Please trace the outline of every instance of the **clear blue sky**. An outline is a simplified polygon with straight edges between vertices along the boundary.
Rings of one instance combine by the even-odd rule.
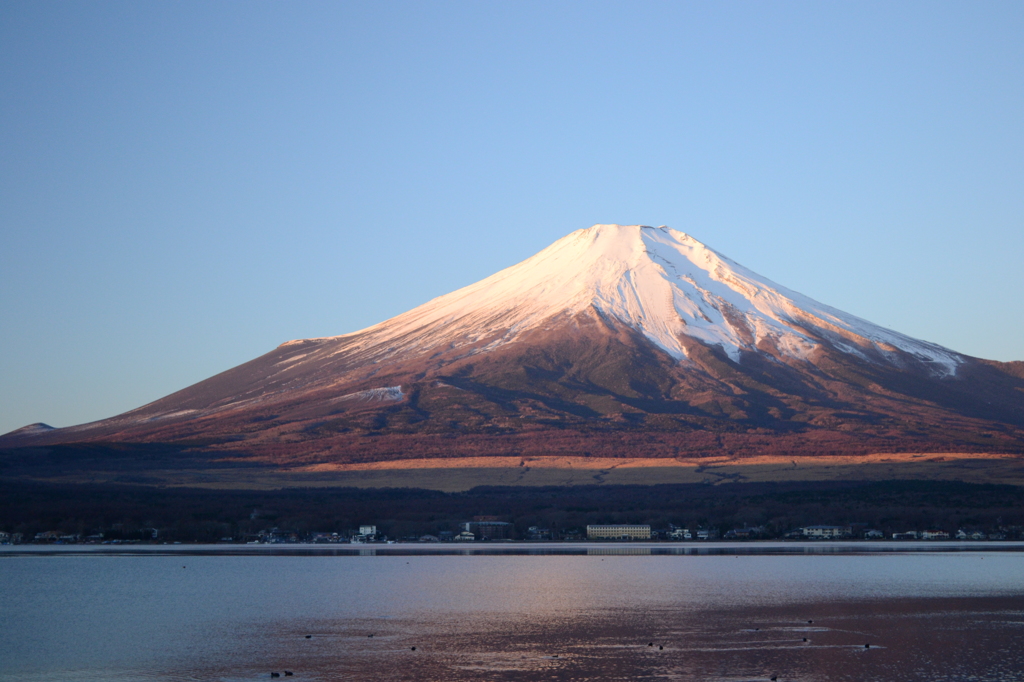
[[[888,327],[976,356],[1005,360],[1024,358],[1024,3],[620,2],[47,3],[7,1],[0,13],[0,433],[39,420],[60,427],[115,415],[260,355],[287,339],[352,332],[514,264],[569,232],[599,222],[663,224],[682,230],[778,283]]]

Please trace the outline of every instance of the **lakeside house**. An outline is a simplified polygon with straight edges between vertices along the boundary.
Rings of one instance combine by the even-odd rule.
[[[803,537],[811,539],[830,539],[847,538],[852,536],[852,530],[850,526],[814,525],[800,528],[800,531]]]
[[[983,531],[974,531],[970,532],[960,529],[955,534],[956,539],[961,540],[985,540],[987,536]]]
[[[527,539],[534,541],[548,541],[552,539],[552,531],[548,528],[543,528],[536,526],[529,526],[527,533]]]
[[[939,530],[924,530],[920,536],[922,540],[945,540],[950,538],[950,534],[948,532]]]
[[[670,524],[669,539],[680,541],[683,540],[689,540],[693,538],[693,535],[688,528],[684,528],[676,527]]]

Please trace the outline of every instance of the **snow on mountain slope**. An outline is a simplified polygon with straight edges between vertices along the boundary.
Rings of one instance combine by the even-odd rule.
[[[865,358],[901,364],[900,350],[926,364],[939,376],[954,375],[963,356],[939,346],[911,338],[830,307],[778,285],[737,264],[684,233],[664,227],[597,225],[571,233],[523,262],[365,330],[317,341],[351,339],[335,352],[350,354],[369,353],[381,359],[399,354],[469,348],[475,353],[514,341],[525,331],[543,327],[556,318],[593,310],[632,327],[677,360],[687,360],[685,336],[720,347],[735,361],[742,351],[761,351],[794,358],[806,358],[825,340],[838,350]]]

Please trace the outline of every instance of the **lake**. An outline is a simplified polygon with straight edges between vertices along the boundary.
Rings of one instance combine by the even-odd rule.
[[[267,546],[0,547],[0,679],[50,681],[201,680],[260,680],[288,670],[294,680],[759,680],[1024,680],[1024,545],[1008,543],[763,543],[667,545],[357,546]]]

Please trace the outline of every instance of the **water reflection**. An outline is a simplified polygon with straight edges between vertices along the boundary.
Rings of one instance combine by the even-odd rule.
[[[586,554],[589,556],[623,556],[630,555],[634,556],[641,555],[652,555],[652,548],[648,547],[614,546],[597,546],[595,547],[588,547]]]
[[[606,680],[673,679],[836,681],[843,680],[1019,680],[1024,662],[1024,552],[940,553],[833,553],[820,544],[785,554],[710,553],[724,545],[608,545],[581,545],[575,555],[481,555],[481,546],[458,548],[458,554],[392,554],[389,546],[352,548],[377,554],[334,556],[181,554],[9,555],[0,560],[5,586],[0,627],[0,678],[37,681],[258,680],[288,669],[296,680]],[[685,556],[658,556],[664,548]]]
[[[441,613],[429,618],[320,620],[313,623],[284,622],[253,627],[245,636],[260,645],[242,657],[226,657],[170,679],[255,679],[274,669],[294,669],[305,679],[332,680],[585,680],[691,679],[700,680],[792,680],[826,682],[845,680],[1019,680],[1024,669],[1024,600],[936,599],[853,603],[811,602],[795,607],[753,607],[693,611],[618,609],[611,611],[570,611],[563,614],[508,616],[504,614],[484,614],[455,618]],[[303,638],[308,629],[314,633],[310,640]]]

